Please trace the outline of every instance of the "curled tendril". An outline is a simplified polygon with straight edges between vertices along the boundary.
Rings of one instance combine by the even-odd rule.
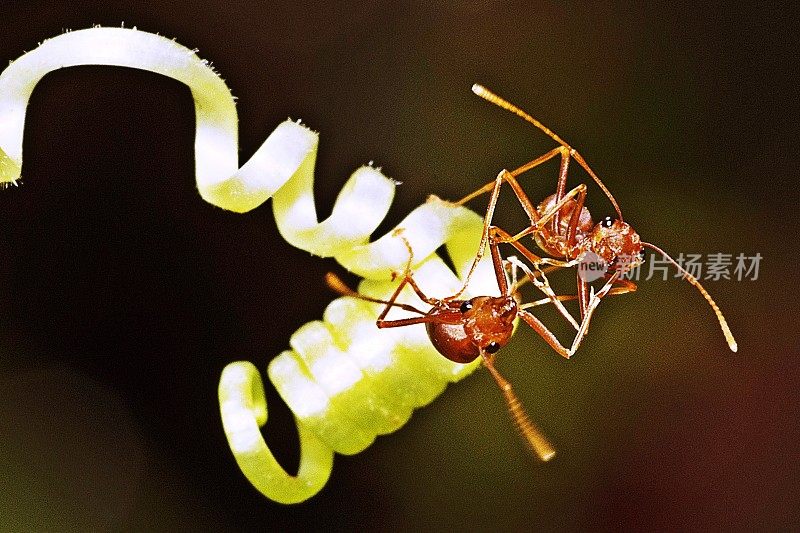
[[[391,232],[373,242],[368,239],[385,216],[393,198],[395,184],[370,165],[356,170],[341,190],[329,219],[318,222],[312,191],[318,135],[290,119],[279,125],[244,166],[238,167],[237,114],[233,97],[223,80],[195,52],[163,37],[133,29],[96,27],[64,34],[45,41],[10,65],[0,76],[0,185],[17,183],[22,165],[22,137],[27,104],[35,85],[48,73],[60,68],[81,65],[104,65],[130,67],[164,75],[188,85],[194,98],[197,128],[195,146],[197,187],[203,199],[219,207],[238,212],[250,211],[271,197],[279,232],[290,244],[316,255],[335,258],[345,268],[365,278],[360,292],[386,298],[393,291],[392,273],[403,269],[408,258],[407,246]],[[218,389],[222,421],[232,451],[245,476],[266,496],[281,503],[296,503],[311,497],[323,487],[331,473],[333,453],[354,454],[366,448],[376,436],[397,430],[408,420],[413,409],[431,402],[448,384],[469,374],[478,364],[459,365],[444,359],[434,350],[421,326],[379,331],[375,328],[376,305],[345,297],[334,300],[325,311],[324,320],[307,323],[292,335],[289,349],[271,361],[267,374],[296,417],[301,443],[300,467],[296,476],[289,475],[276,461],[259,431],[268,419],[263,384],[256,367],[247,362],[234,362],[224,369]],[[411,212],[398,226],[421,262],[415,266],[415,279],[434,297],[455,293],[479,243],[483,219],[467,209],[433,198]],[[490,294],[498,292],[488,264],[482,264],[470,284],[470,293]],[[434,252],[444,244],[457,271],[453,273]]]

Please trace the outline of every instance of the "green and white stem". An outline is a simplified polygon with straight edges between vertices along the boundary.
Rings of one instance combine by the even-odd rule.
[[[22,166],[22,141],[26,110],[32,90],[45,75],[57,69],[80,65],[122,66],[154,72],[182,82],[190,88],[195,104],[197,130],[195,142],[196,178],[200,195],[207,201],[228,211],[248,212],[272,197],[277,226],[288,243],[315,255],[335,258],[343,267],[365,278],[359,289],[366,294],[384,298],[392,292],[391,272],[404,270],[408,249],[392,232],[370,243],[370,236],[384,218],[393,199],[395,183],[370,165],[355,170],[338,196],[331,217],[319,222],[312,194],[318,134],[290,119],[280,124],[246,163],[238,167],[238,119],[234,99],[224,81],[195,52],[169,39],[134,29],[98,27],[71,32],[49,39],[15,61],[0,74],[0,186],[18,183]],[[301,445],[299,474],[291,477],[276,461],[259,431],[268,419],[263,384],[257,369],[249,362],[234,362],[224,369],[218,389],[222,421],[232,451],[244,474],[259,491],[279,503],[297,503],[310,498],[324,486],[332,469],[333,453],[354,454],[366,448],[377,436],[395,431],[407,421],[413,409],[425,405],[442,392],[447,383],[461,379],[475,369],[477,364],[459,365],[446,360],[433,349],[422,326],[379,331],[374,325],[380,306],[345,297],[332,301],[321,320],[305,324],[290,338],[290,348],[271,361],[268,376],[296,417]],[[482,218],[467,209],[433,198],[414,210],[399,225],[419,261],[415,268],[415,280],[433,296],[445,297],[460,288],[460,278],[476,253],[482,228]],[[469,287],[472,294],[494,294],[498,291],[489,264],[481,264]],[[444,244],[457,270],[454,274],[434,252]]]

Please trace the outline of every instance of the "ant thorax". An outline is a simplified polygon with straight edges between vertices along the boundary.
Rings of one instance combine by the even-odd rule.
[[[590,251],[603,259],[607,265],[613,265],[617,268],[631,269],[642,263],[641,254],[643,248],[639,234],[627,223],[607,217],[595,225],[590,234],[580,245],[581,251]]]
[[[576,228],[575,238],[571,243],[569,237],[569,226],[571,218],[577,206],[577,201],[569,199],[559,211],[557,225],[551,222],[534,235],[534,239],[539,247],[548,254],[554,257],[575,257],[575,244],[581,242],[591,233],[594,226],[591,215],[588,209],[584,206],[581,210]],[[556,202],[556,194],[546,197],[537,207],[537,212],[540,217],[552,210]]]

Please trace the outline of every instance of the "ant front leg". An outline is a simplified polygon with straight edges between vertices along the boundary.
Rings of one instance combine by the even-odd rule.
[[[408,241],[401,234],[402,230],[396,230],[395,235],[400,237],[408,250],[409,254],[401,282],[397,286],[388,300],[366,296],[352,289],[333,272],[328,272],[325,277],[326,282],[332,290],[342,295],[356,298],[365,301],[385,305],[375,324],[380,328],[396,327],[432,321],[426,312],[422,311],[411,305],[396,301],[406,285],[410,285],[420,299],[424,302],[434,306],[439,305],[440,301],[426,296],[413,279],[411,269],[413,262],[413,251]],[[393,306],[423,316],[397,320],[385,320],[387,315]],[[394,272],[391,280],[397,279],[398,273]]]
[[[381,302],[386,304],[383,310],[377,319],[376,323],[379,328],[396,327],[430,321],[425,320],[426,314],[406,304],[402,304],[395,302],[407,284],[410,286],[418,297],[425,303],[434,306],[438,305],[439,301],[433,298],[428,297],[421,289],[413,278],[411,267],[413,263],[413,250],[410,244],[406,238],[402,236],[402,228],[395,231],[395,236],[399,237],[403,242],[408,252],[408,257],[403,274],[403,278],[394,291],[391,297],[387,301]],[[386,321],[385,318],[392,307],[399,307],[417,312],[425,316],[421,317],[407,319]],[[397,276],[396,272],[392,274],[393,281]]]
[[[545,267],[537,269],[537,272],[531,274],[537,279],[540,275],[546,275],[565,267],[561,266],[549,265]],[[532,281],[526,272],[526,276],[520,279],[511,287],[510,291],[512,294],[517,292],[526,284]],[[511,256],[510,259],[515,256]]]
[[[633,288],[623,287],[612,287],[605,296],[607,297],[614,296],[636,291],[636,285],[633,283]],[[543,298],[541,299],[526,303],[521,306],[522,309],[528,309],[539,306],[550,304],[552,303],[551,298]],[[556,295],[555,298],[561,302],[572,301],[578,300],[579,296],[576,294],[574,295]],[[579,326],[575,328],[579,330]]]
[[[480,243],[475,257],[465,277],[461,289],[447,299],[450,300],[457,299],[464,293],[478,264],[484,255],[486,246],[489,241],[489,236],[491,224],[502,184],[504,179],[504,175],[509,172],[506,170],[502,170],[491,184],[492,186],[492,191],[485,215]],[[456,203],[460,205],[473,196],[471,195]]]
[[[382,302],[386,304],[383,310],[376,320],[376,326],[381,329],[406,326],[416,324],[432,322],[433,318],[429,315],[409,305],[396,302],[406,284],[410,285],[420,299],[424,302],[434,306],[438,305],[438,301],[428,297],[423,293],[414,280],[410,271],[406,270],[403,276],[403,280],[399,283],[389,300]],[[424,316],[403,319],[391,320],[385,320],[388,313],[392,307],[397,307],[419,313]]]
[[[413,278],[411,267],[413,263],[413,250],[409,242],[402,234],[402,228],[395,230],[395,235],[401,238],[409,254],[405,269],[403,274],[404,278],[398,287],[395,292],[398,295],[406,283],[411,286],[417,296],[424,302],[430,305],[434,306],[438,304],[439,300],[426,296]],[[397,274],[393,272],[393,278],[394,280]]]

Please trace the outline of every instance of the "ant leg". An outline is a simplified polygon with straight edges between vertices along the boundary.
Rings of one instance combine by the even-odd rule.
[[[622,285],[618,287],[614,287],[609,291],[608,295],[615,295],[624,294],[632,292],[636,292],[638,288],[636,283],[632,281],[624,279],[618,278],[614,282],[615,285]]]
[[[413,263],[413,250],[409,242],[402,234],[402,228],[395,230],[395,235],[402,239],[403,242],[408,251],[409,255],[403,275],[405,277],[396,290],[396,298],[404,286],[406,284],[410,285],[418,297],[424,302],[430,305],[437,305],[439,300],[429,297],[422,291],[413,278],[411,270],[411,266]],[[397,274],[393,274],[393,280],[395,275]]]
[[[547,296],[549,301],[554,305],[562,316],[577,330],[580,328],[578,324],[564,306],[552,289],[546,276],[543,271],[536,266],[539,276],[534,275],[532,271],[523,263],[519,261],[516,257],[509,257],[508,260],[515,266],[520,268],[534,285]],[[536,279],[540,276],[541,280]]]
[[[388,300],[374,298],[360,294],[349,287],[337,276],[331,272],[327,273],[325,277],[326,282],[331,289],[343,295],[354,297],[366,301],[376,303],[385,304],[384,308],[377,318],[376,323],[379,328],[384,327],[393,327],[384,324],[398,322],[397,326],[413,324],[419,318],[406,319],[395,321],[386,321],[385,318],[392,307],[398,307],[408,311],[417,313],[425,317],[426,313],[408,304],[400,303],[396,301],[406,284],[410,284],[415,291],[425,303],[433,305],[416,284],[412,277],[410,269],[413,261],[413,252],[407,240],[400,234],[402,230],[397,230],[396,234],[402,239],[409,251],[409,255],[402,281],[398,285]],[[391,276],[395,279],[396,273]]]
[[[546,341],[551,348],[564,358],[568,359],[572,356],[572,351],[566,349],[558,340],[555,336],[540,320],[530,313],[520,308],[518,311],[518,315],[538,334]]]
[[[408,318],[406,319],[389,320],[379,319],[376,322],[377,327],[380,329],[392,328],[431,322],[436,320],[434,318],[426,315],[426,316]]]
[[[555,198],[556,206],[567,196],[566,186],[571,150],[568,146],[560,146],[561,156],[561,161],[557,183]],[[584,189],[583,194],[579,193],[577,197],[577,207],[573,210],[567,232],[569,238],[568,242],[573,243],[575,233],[583,206],[586,194]],[[560,209],[555,209],[552,216],[551,231],[557,232],[561,221],[561,214]],[[524,166],[511,173],[516,175],[516,172],[526,168]],[[545,218],[550,215],[546,214],[541,217]],[[531,223],[537,222],[532,219]]]
[[[392,306],[397,305],[396,301],[410,277],[406,274],[403,279],[398,285],[392,295],[386,303],[385,307],[378,317],[376,323],[380,324],[380,323],[385,321],[385,318],[390,310]],[[420,313],[424,315],[426,313]],[[381,327],[380,325],[377,327]]]
[[[534,233],[540,231],[549,220],[556,217],[567,203],[574,198],[578,206],[582,209],[587,192],[587,188],[584,184],[580,184],[568,192],[548,210],[542,214],[540,219],[534,227],[528,229],[526,233]],[[574,230],[576,229],[580,214],[580,209],[575,209],[570,220],[570,227],[574,237]]]
[[[539,231],[549,219],[574,196],[585,197],[586,191],[585,185],[580,185],[568,193],[565,198],[540,218],[530,204],[530,201],[509,171],[502,170],[495,181],[493,191],[484,221],[484,231],[479,249],[468,275],[467,279],[471,276],[478,262],[482,258],[487,241],[496,243],[507,242],[513,245],[528,259],[535,264],[542,264],[542,263],[565,266],[565,262],[544,258],[540,258],[531,252],[524,246],[515,244],[522,236]],[[496,226],[492,226],[491,222],[499,193],[503,180],[507,181],[514,189],[514,190],[524,207],[526,203],[533,209],[527,213],[531,216],[532,225],[527,229],[512,237],[507,232]],[[465,288],[462,289],[456,296],[461,294]]]
[[[524,172],[542,164],[548,161],[560,153],[562,153],[562,148],[558,147],[553,149],[546,153],[536,158],[511,172],[505,171],[508,172],[507,181],[509,175],[516,184],[516,181],[514,178]],[[492,191],[494,185],[494,181],[492,181],[454,203],[458,205],[462,205],[471,200],[485,193]],[[529,203],[532,211],[536,209]],[[521,188],[517,182],[517,187]],[[525,207],[524,202],[522,207]]]
[[[557,194],[557,200],[560,200],[564,195],[564,191],[569,160],[569,150],[563,147],[557,147],[543,155],[523,165],[512,171],[504,171],[502,179],[510,185],[532,225],[537,223],[540,217],[537,209],[517,180],[517,176],[551,159],[560,153],[561,161],[559,175],[559,190]],[[491,190],[494,186],[496,182],[490,182],[483,187],[458,201],[457,204],[462,205],[468,201],[482,194]]]
[[[578,332],[570,348],[566,349],[558,340],[552,332],[536,317],[521,307],[518,311],[519,316],[555,350],[560,355],[568,359],[573,355],[580,345],[587,332],[592,315],[599,304],[602,298],[612,292],[612,288],[618,277],[619,273],[614,273],[598,293],[593,294],[587,307],[587,311],[586,315],[583,319]],[[627,281],[623,287],[617,287],[613,294],[623,294],[635,290],[636,285]],[[557,299],[573,299],[576,297],[570,296],[564,297],[557,297]],[[531,307],[534,305],[529,305],[525,307]]]
[[[600,290],[596,294],[592,294],[586,308],[579,331],[574,339],[571,347],[569,351],[570,355],[575,353],[587,333],[592,315],[603,297],[607,295],[611,290],[620,273],[616,271]]]
[[[505,182],[508,182],[529,219],[532,225],[537,223],[540,218],[538,210],[531,201],[517,179],[519,175],[554,157],[557,153],[561,155],[561,161],[559,175],[559,184],[562,180],[566,183],[566,177],[569,161],[569,152],[562,147],[559,147],[536,159],[504,175]],[[563,196],[564,190],[559,193]]]
[[[510,266],[510,274],[511,276],[509,293],[514,294],[516,288],[520,286],[518,274],[518,266],[520,263],[516,256],[510,256],[505,260],[503,262],[503,266],[507,274]]]
[[[567,262],[550,258],[542,258],[533,253],[529,249],[519,242],[518,236],[512,236],[503,229],[493,225],[490,229],[491,238],[496,244],[505,243],[510,244],[531,263],[536,266],[544,264],[551,265],[560,268],[575,266],[576,262],[572,261]]]
[[[412,278],[406,277],[397,287],[392,295],[388,300],[384,300],[363,295],[355,291],[349,287],[337,276],[333,272],[328,272],[325,277],[326,282],[332,290],[346,296],[354,297],[368,302],[384,304],[386,305],[376,321],[377,327],[381,329],[431,322],[433,319],[424,312],[410,305],[396,302],[396,300],[403,288],[405,283]],[[392,307],[398,307],[402,309],[419,314],[423,316],[403,319],[391,320],[385,320],[385,317]]]
[[[501,295],[505,297],[509,295],[509,291],[508,282],[502,258],[499,252],[498,246],[494,239],[490,239],[489,246],[496,278]]]
[[[577,275],[577,297],[579,305],[579,314],[582,321],[584,320],[590,297],[590,286],[585,280],[581,278],[579,271]]]
[[[483,229],[479,246],[475,257],[464,279],[463,285],[459,291],[447,298],[449,300],[456,299],[461,296],[466,289],[473,274],[478,264],[483,257],[485,252],[485,248],[489,240],[489,233],[493,216],[499,195],[500,189],[504,180],[504,175],[509,172],[503,169],[498,175],[493,183],[492,193],[489,202],[484,219]]]
[[[402,229],[395,230],[395,235],[401,238],[408,251],[409,254],[403,275],[403,279],[398,285],[392,295],[387,302],[386,306],[378,317],[376,323],[380,329],[381,324],[386,322],[385,319],[390,309],[395,303],[406,284],[410,282],[414,288],[416,285],[412,278],[411,271],[411,267],[413,260],[413,251],[407,239],[402,236]],[[396,273],[393,272],[392,277],[393,281],[396,277]],[[420,313],[424,315],[426,313]]]
[[[416,318],[385,321],[385,319],[391,307],[398,307],[424,315],[428,315],[426,313],[418,310],[412,306],[406,304],[398,303],[396,301],[406,284],[410,285],[419,298],[424,302],[430,305],[435,306],[439,304],[438,300],[427,297],[414,280],[411,273],[406,271],[402,280],[386,303],[386,306],[379,316],[376,322],[379,328],[394,327],[419,323],[429,321]],[[374,301],[383,302],[380,300],[372,300]],[[418,318],[427,318],[425,316]],[[394,325],[386,325],[390,323]]]
[[[584,320],[589,303],[590,297],[589,284],[578,276],[578,293],[576,296],[579,302],[581,320]],[[633,281],[622,279],[618,277],[611,282],[613,285],[607,293],[608,296],[625,294],[637,291],[637,285]]]
[[[577,161],[597,184],[609,199],[613,206],[621,222],[623,219],[620,209],[612,194],[590,167],[581,155],[562,139],[543,124],[515,105],[493,93],[481,85],[475,84],[472,88],[473,92],[480,97],[518,116],[538,128],[568,151],[569,155]]]
[[[566,191],[567,172],[570,158],[568,149],[562,146],[562,158],[556,190],[555,200],[556,204],[564,198]],[[560,211],[557,211],[553,217],[552,230],[555,232],[560,225]]]
[[[424,312],[410,305],[402,303],[395,302],[397,295],[395,294],[388,300],[379,299],[360,294],[349,287],[334,273],[328,272],[325,276],[325,281],[332,290],[344,296],[348,296],[374,303],[386,304],[387,308],[394,306],[411,312],[415,312],[424,315]]]
[[[540,232],[544,227],[573,197],[577,197],[578,204],[582,207],[586,196],[586,185],[580,184],[571,190],[559,201],[555,204],[547,211],[540,216],[540,218],[529,227],[513,236],[504,239],[499,242],[511,242],[516,241],[527,235]],[[570,231],[574,234],[579,218],[579,210],[577,216],[574,210],[570,223]]]
[[[553,457],[556,452],[552,445],[539,429],[535,426],[525,411],[520,401],[514,392],[511,385],[496,369],[494,365],[493,358],[483,352],[481,352],[483,363],[496,382],[502,393],[506,402],[509,412],[517,428],[525,439],[534,453],[543,461],[547,461]]]
[[[607,297],[625,294],[636,291],[636,286],[634,283],[633,288],[623,287],[612,287],[606,295]],[[540,299],[520,305],[520,308],[525,309],[550,304],[552,300],[549,298]],[[557,299],[562,302],[569,301],[573,301],[578,299],[578,295],[556,295]]]
[[[432,306],[436,305],[441,301],[437,299],[429,297],[423,292],[412,277],[408,275],[405,280],[412,288],[417,296],[424,302]]]
[[[543,268],[537,269],[537,273],[533,273],[534,277],[538,277],[540,272],[545,275],[565,267],[556,265],[550,265]],[[532,281],[527,275],[515,283],[511,286],[511,292],[512,294],[517,292],[527,283]]]
[[[572,212],[567,229],[567,241],[571,247],[576,245],[576,236],[577,228],[584,206],[586,195],[586,190],[584,186],[584,189],[578,192],[576,198],[576,204]],[[554,227],[558,227],[559,222],[554,222]],[[558,211],[555,216],[558,217]]]

